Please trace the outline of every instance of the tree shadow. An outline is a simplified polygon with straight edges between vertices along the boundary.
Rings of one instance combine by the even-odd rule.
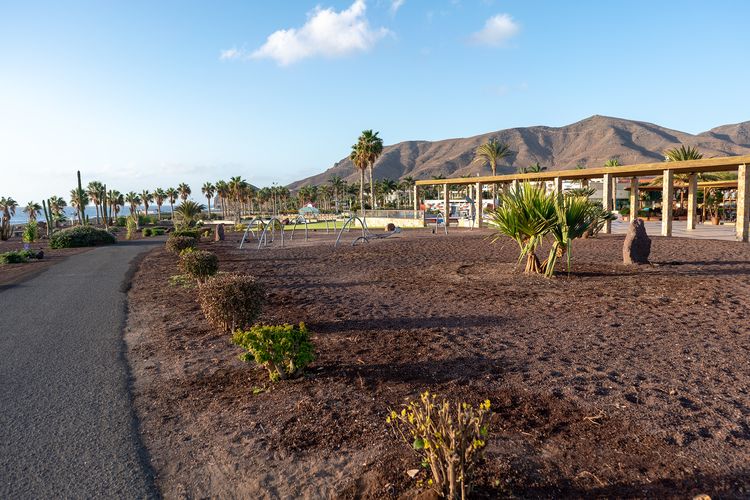
[[[391,317],[356,319],[345,319],[338,321],[320,321],[310,322],[309,326],[319,333],[331,333],[347,331],[396,330],[424,329],[429,328],[459,328],[494,327],[506,323],[508,318],[494,315],[469,315],[465,316],[403,317]]]

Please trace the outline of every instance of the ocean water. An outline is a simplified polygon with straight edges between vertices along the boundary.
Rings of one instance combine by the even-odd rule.
[[[17,207],[15,215],[11,217],[11,224],[15,225],[26,224],[28,221],[28,217],[22,210],[23,207]],[[96,217],[96,209],[92,206],[87,206],[84,213],[89,217],[90,221],[94,221]],[[76,210],[70,207],[67,207],[63,210],[70,221],[75,214]],[[119,216],[126,216],[130,215],[130,207],[122,207],[119,213]],[[162,214],[170,214],[170,207],[168,206],[162,206]],[[156,211],[155,207],[150,206],[149,211],[149,215],[156,215]],[[43,212],[38,216],[37,220],[41,222],[45,221]]]

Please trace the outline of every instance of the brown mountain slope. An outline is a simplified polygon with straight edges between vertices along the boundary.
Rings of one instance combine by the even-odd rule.
[[[695,146],[707,157],[750,154],[750,122],[721,126],[697,135],[664,128],[654,124],[597,115],[563,127],[538,126],[508,129],[472,137],[434,141],[407,141],[385,147],[381,157],[374,167],[375,177],[397,179],[410,176],[416,179],[425,179],[440,175],[452,177],[490,173],[488,167],[472,164],[475,148],[492,137],[510,145],[515,154],[498,165],[498,173],[510,173],[537,162],[551,170],[572,168],[579,164],[591,167],[601,166],[607,160],[616,156],[622,164],[662,161],[664,150],[683,144]],[[290,189],[297,189],[305,185],[324,183],[334,175],[338,175],[350,182],[358,182],[359,176],[349,159],[343,159],[323,173],[289,184]]]

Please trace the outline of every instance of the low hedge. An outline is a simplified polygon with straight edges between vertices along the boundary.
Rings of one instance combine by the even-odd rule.
[[[180,265],[183,271],[200,282],[204,281],[217,273],[219,264],[218,257],[213,252],[202,250],[185,250],[180,255]]]
[[[82,247],[103,245],[116,243],[116,237],[111,233],[103,229],[96,228],[92,226],[78,226],[69,228],[56,232],[50,237],[49,244],[50,248],[56,249]]]
[[[197,248],[198,239],[188,236],[170,236],[165,244],[166,250],[172,253],[179,254],[184,250]]]

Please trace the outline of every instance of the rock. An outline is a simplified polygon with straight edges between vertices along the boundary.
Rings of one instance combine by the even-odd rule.
[[[393,223],[388,223],[386,227],[386,231],[391,232],[395,231],[396,227]]]
[[[640,264],[648,264],[651,246],[651,241],[645,230],[645,226],[642,219],[637,218],[630,223],[623,247],[623,260],[625,265]]]
[[[224,241],[225,236],[224,232],[224,228],[223,224],[218,224],[215,226],[214,233],[214,241]]]

